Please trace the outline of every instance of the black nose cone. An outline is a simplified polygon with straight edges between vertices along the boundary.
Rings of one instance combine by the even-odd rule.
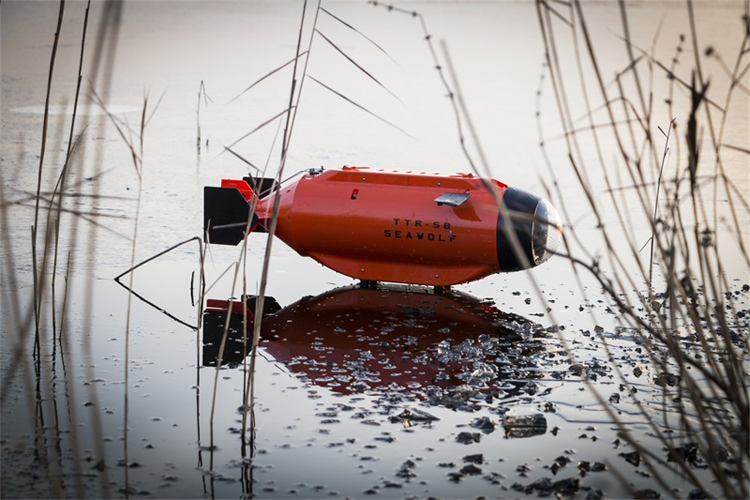
[[[499,212],[496,231],[498,261],[501,271],[508,272],[526,269],[537,266],[549,259],[558,247],[561,237],[562,226],[560,216],[551,204],[545,200],[536,196],[516,188],[509,188],[505,191],[502,201],[503,208]],[[519,246],[514,248],[514,238]]]

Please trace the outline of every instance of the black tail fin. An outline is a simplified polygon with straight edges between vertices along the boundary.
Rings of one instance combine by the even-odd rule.
[[[241,242],[256,223],[258,218],[256,214],[251,213],[251,207],[239,189],[232,187],[213,187],[205,186],[204,191],[204,235],[208,242],[212,244],[230,245],[234,246]]]
[[[275,178],[261,177],[243,177],[243,179],[250,187],[253,192],[261,199],[273,192],[277,189],[278,183]]]
[[[259,199],[262,199],[276,191],[279,185],[275,178],[259,177],[243,177],[243,179]],[[258,225],[254,230],[254,232],[261,233],[268,233],[267,229],[262,225]]]

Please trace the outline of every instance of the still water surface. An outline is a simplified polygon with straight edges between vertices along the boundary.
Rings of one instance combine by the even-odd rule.
[[[198,244],[190,243],[135,272],[133,288],[144,300],[135,299],[112,279],[130,267],[138,182],[128,149],[98,106],[84,107],[78,120],[87,125],[69,192],[100,195],[68,199],[71,208],[92,215],[75,232],[62,234],[61,248],[82,248],[71,255],[66,353],[50,346],[42,353],[50,369],[42,384],[35,387],[32,367],[22,367],[2,408],[2,491],[7,498],[51,495],[34,441],[34,414],[44,419],[47,459],[62,476],[66,496],[74,496],[79,479],[89,496],[322,498],[327,497],[516,497],[550,491],[532,483],[549,477],[556,491],[583,498],[600,490],[610,498],[631,495],[611,471],[620,472],[635,489],[654,488],[666,496],[687,496],[690,488],[667,474],[675,491],[662,491],[646,470],[619,456],[633,451],[619,441],[611,423],[587,385],[595,386],[641,435],[642,445],[661,453],[641,417],[623,396],[634,387],[653,409],[671,409],[630,332],[620,328],[592,282],[583,282],[591,300],[585,300],[566,261],[557,258],[528,273],[493,276],[441,296],[418,287],[366,289],[275,242],[268,291],[282,310],[264,320],[261,348],[256,364],[253,444],[242,447],[243,362],[241,341],[229,339],[226,367],[212,368],[217,342],[209,314],[205,331],[195,332],[198,308],[190,289],[199,271]],[[143,185],[134,261],[140,261],[201,232],[203,186],[247,175],[247,166],[222,149],[288,106],[289,67],[235,100],[244,88],[294,56],[301,2],[200,2],[131,2],[123,8],[109,90],[98,84],[111,114],[137,124],[145,93],[155,113],[144,134]],[[452,172],[468,170],[450,107],[416,18],[357,2],[324,2],[324,7],[377,42],[387,54],[332,18],[321,14],[319,29],[386,85],[398,99],[372,82],[322,39],[315,39],[308,73],[406,131],[397,130],[310,81],[306,81],[286,171],[346,165]],[[576,193],[577,182],[566,161],[552,90],[547,83],[537,103],[545,52],[533,2],[417,2],[402,5],[422,13],[432,35],[446,42],[493,176],[510,185],[543,195],[549,176],[539,146],[538,123],[545,130],[562,193]],[[0,250],[16,285],[2,278],[2,361],[4,381],[15,361],[12,297],[20,297],[23,315],[32,309],[31,227],[46,79],[57,4],[10,1],[2,6],[2,180],[5,197],[21,202],[7,209],[10,237]],[[67,3],[54,79],[50,134],[42,192],[53,188],[66,146],[68,117],[75,85],[84,2]],[[654,56],[669,61],[686,27],[685,8],[675,2],[635,4],[630,10],[633,41],[645,49],[659,33]],[[741,3],[698,3],[699,31],[718,53],[732,56],[741,42]],[[605,75],[613,75],[624,62],[617,5],[605,2],[586,5]],[[211,298],[239,297],[230,274],[219,277],[240,256],[240,248],[211,247],[205,263]],[[280,159],[275,121],[234,148],[246,159],[273,172]],[[574,194],[565,201],[568,225],[575,224],[592,253],[604,253],[584,198]],[[726,142],[747,147],[748,103],[739,98],[728,118]],[[249,295],[258,287],[266,235],[250,236],[246,274]],[[750,192],[747,156],[727,154],[723,160],[742,193]],[[593,329],[604,328],[615,364],[627,370],[628,388],[622,388]],[[128,490],[124,489],[124,394],[128,395]],[[729,258],[727,273],[741,284],[750,280],[742,260]],[[211,102],[200,104],[201,150],[196,152],[197,96],[202,81]],[[729,85],[719,65],[705,62],[715,87]],[[125,386],[125,327],[130,306],[129,377]],[[661,101],[655,103],[655,121],[666,126],[671,118]],[[530,275],[542,286],[547,306],[532,292]],[[663,90],[667,79],[655,76],[655,91]],[[688,114],[684,101],[677,117],[683,124]],[[603,190],[603,181],[591,172],[593,185]],[[561,337],[550,328],[554,322],[564,327]],[[641,222],[644,242],[651,230]],[[737,303],[747,309],[746,294]]]

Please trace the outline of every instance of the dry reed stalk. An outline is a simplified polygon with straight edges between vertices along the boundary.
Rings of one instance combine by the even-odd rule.
[[[47,392],[53,393],[53,397],[47,400],[54,415],[57,416],[54,394],[54,382],[51,388],[49,379],[43,376],[51,371],[47,369],[46,356],[43,360],[43,348],[40,335],[42,306],[45,287],[49,237],[49,223],[45,227],[44,250],[42,263],[38,259],[38,241],[41,185],[48,133],[50,96],[52,91],[52,83],[61,29],[65,8],[65,1],[60,1],[57,23],[50,59],[46,92],[37,182],[37,194],[35,198],[34,219],[31,234],[34,316],[34,349],[36,381],[35,428],[35,452],[41,456],[42,467],[46,475],[49,487],[54,495],[58,496],[62,494],[60,470],[54,470],[60,459],[58,439],[52,451],[57,453],[58,461],[51,462],[47,454],[46,429],[44,423],[42,404],[42,381],[47,385]],[[59,421],[56,417],[54,428],[59,432]]]
[[[363,33],[354,26],[335,15],[326,9],[321,6],[320,10],[329,16],[356,33],[365,39],[378,49],[381,52],[387,56],[390,60],[398,65],[397,61],[381,46],[372,39]]]
[[[299,83],[299,89],[297,89],[297,70],[307,7],[307,1],[304,2],[303,6],[297,43],[295,60],[290,88],[289,105],[282,141],[280,163],[276,177],[279,187],[283,181],[283,175],[298,109],[306,75],[319,14],[321,1],[319,0],[315,14],[307,50],[307,55]],[[268,228],[268,235],[254,316],[256,319],[262,318],[272,246],[277,224],[281,197],[277,194],[274,200],[271,222]],[[248,409],[254,405],[254,387],[255,363],[261,328],[261,321],[257,320],[253,324],[253,332],[251,354],[251,362],[249,382],[252,386],[246,392],[250,398],[250,402],[245,401],[243,412],[243,436],[245,435]],[[290,113],[293,105],[294,113]]]
[[[339,97],[370,115],[392,127],[409,137],[413,136],[403,129],[360,104],[336,90],[310,75],[307,75],[307,77],[322,87],[331,92]]]
[[[98,22],[98,29],[93,45],[93,51],[88,74],[90,96],[98,88],[99,101],[106,104],[111,86],[118,45],[117,40],[121,25],[123,4],[119,2],[107,2],[102,5]],[[100,496],[111,497],[111,487],[107,465],[103,437],[103,428],[99,406],[99,399],[96,384],[91,383],[87,386],[88,392],[88,400],[93,403],[89,408],[92,425],[92,438],[96,455],[102,466],[100,472]],[[84,358],[92,359],[91,339],[94,297],[94,280],[89,280],[84,284],[83,295],[84,306],[82,312],[82,323],[80,327]],[[97,178],[102,171],[104,153],[102,143],[97,143],[90,164],[94,166],[90,177]],[[94,227],[89,227],[82,235],[88,254],[95,254],[100,240]],[[86,380],[93,380],[95,376],[92,363],[86,363],[84,369]],[[95,134],[104,135],[105,120],[98,120]],[[92,196],[100,196],[100,185],[96,181],[92,187]],[[78,218],[71,225],[70,234],[77,234]],[[78,248],[73,245],[71,262],[76,263]],[[92,103],[89,99],[84,106],[87,115]]]
[[[47,134],[49,114],[49,105],[55,64],[60,34],[65,8],[65,0],[60,0],[60,4],[56,30],[54,37],[48,74],[45,102],[40,151],[37,186],[37,195],[34,216],[34,222],[32,232],[32,252],[34,279],[35,335],[35,349],[38,356],[39,342],[39,327],[42,292],[39,280],[42,277],[37,275],[38,270],[37,265],[36,253],[37,237],[39,214],[39,193],[41,190],[44,160],[46,149]]]
[[[129,273],[129,289],[133,290],[135,275],[135,259],[138,237],[138,230],[142,196],[144,161],[144,141],[146,122],[146,114],[148,107],[148,94],[144,98],[141,115],[138,148],[136,153],[136,145],[131,141],[126,141],[126,145],[130,149],[134,168],[137,174],[138,180],[136,208],[134,221],[131,254],[131,269]],[[128,294],[126,312],[124,358],[123,430],[124,478],[124,489],[125,497],[129,499],[130,489],[130,471],[128,439],[129,435],[129,379],[130,357],[130,331],[132,300],[132,294]],[[113,120],[113,116],[105,109],[107,115]],[[116,127],[120,130],[119,125],[113,121]]]
[[[254,128],[249,132],[245,134],[228,146],[225,147],[225,151],[230,150],[237,144],[243,140],[284,115],[287,114],[292,110],[289,108],[283,110]]]
[[[127,288],[132,291],[134,283],[134,270],[145,262],[135,265],[135,259],[138,231],[138,226],[141,204],[143,177],[144,138],[147,123],[148,95],[145,95],[140,116],[140,127],[135,139],[129,126],[125,131],[119,121],[107,108],[105,104],[93,89],[92,92],[96,103],[100,106],[116,129],[119,135],[130,152],[132,162],[138,181],[136,200],[136,209],[134,221],[131,254],[131,268],[114,279],[119,282],[119,278],[128,273],[130,274],[129,281]],[[130,328],[132,301],[132,292],[128,297],[126,311],[124,359],[123,432],[124,471],[124,493],[127,499],[130,493],[130,472],[128,441],[129,421],[129,375],[130,353]],[[147,262],[157,257],[151,257]],[[154,110],[149,118],[153,116]]]
[[[47,144],[50,139],[48,131],[53,78],[66,2],[61,0],[57,20],[57,26],[51,52],[43,118],[36,193],[30,197],[34,202],[34,222],[32,231],[33,315],[22,318],[15,295],[10,307],[15,311],[14,320],[15,326],[6,331],[18,331],[20,336],[14,346],[17,353],[7,373],[8,377],[3,382],[2,400],[6,398],[11,383],[20,369],[23,380],[27,381],[30,375],[26,357],[23,351],[23,337],[33,321],[35,334],[33,356],[35,360],[36,390],[36,403],[30,403],[30,409],[36,416],[36,451],[47,479],[47,485],[54,496],[63,496],[65,489],[63,482],[62,422],[59,404],[57,363],[62,363],[65,390],[64,395],[68,408],[69,434],[73,460],[75,491],[78,496],[84,496],[80,476],[78,438],[72,401],[73,395],[70,383],[71,375],[66,367],[65,355],[64,316],[69,294],[70,251],[68,257],[65,291],[62,298],[62,312],[60,328],[58,336],[56,280],[60,235],[60,216],[62,212],[64,181],[80,138],[73,140],[76,122],[89,9],[87,4],[84,17],[75,96],[68,141],[62,171],[46,207],[46,224],[41,228],[42,201],[47,201],[42,195],[41,186],[45,167]],[[47,352],[41,338],[44,319],[42,308],[48,285],[49,261],[51,252],[53,261],[52,268],[51,303],[52,338],[51,355]],[[9,248],[10,259],[5,262],[9,266],[8,283],[16,283],[13,248]],[[2,214],[6,218],[6,210],[10,205],[3,193]],[[44,425],[50,421],[44,417],[44,413],[52,417],[51,425]]]
[[[290,65],[290,64],[295,63],[302,57],[307,56],[307,51],[304,51],[285,63],[271,71],[255,81],[243,90],[236,96],[229,102],[231,103],[233,102],[260,83],[274,74]]]
[[[525,268],[532,266],[523,250],[517,234],[512,228],[511,221],[521,219],[521,217],[511,212],[501,200],[500,194],[494,184],[490,184],[491,171],[474,126],[467,109],[446,43],[443,39],[441,43],[444,57],[454,84],[453,91],[448,86],[449,97],[453,104],[457,123],[459,140],[465,155],[475,173],[481,178],[484,188],[493,195],[494,199],[504,223],[503,229],[518,262]],[[477,152],[483,172],[480,172],[466,149],[466,140],[462,132],[461,115],[465,121]],[[530,276],[532,286],[546,309],[549,309],[546,299],[535,279]],[[555,324],[554,317],[551,318]]]
[[[396,99],[403,104],[403,102],[379,80],[368,71],[360,64],[347,54],[337,45],[320,31],[317,28],[313,31],[319,35],[340,54],[348,61],[383,89],[385,90]]]
[[[67,176],[68,168],[73,151],[83,133],[83,130],[76,141],[73,140],[74,136],[81,85],[83,77],[83,66],[86,42],[86,38],[91,0],[87,0],[83,23],[81,39],[77,81],[68,139],[66,155],[64,164],[51,198],[50,205],[48,209],[48,215],[52,213],[52,204],[54,201],[55,193],[58,193],[58,201],[54,227],[55,229],[55,242],[51,289],[52,299],[52,320],[53,338],[54,338],[56,326],[56,314],[55,309],[57,265],[59,245],[60,225],[62,202],[62,198],[65,188],[65,183]],[[49,216],[47,223],[49,226]]]
[[[248,327],[247,306],[243,310],[243,394],[242,398],[243,408],[248,405],[254,392],[254,362],[251,363],[252,368],[249,372],[248,359]],[[246,444],[249,440],[251,447],[254,451],[255,426],[254,411],[252,407],[247,411],[243,411],[241,439],[241,454],[242,458],[247,458]],[[262,171],[253,166],[262,178],[265,178],[281,127],[281,121],[279,121]],[[243,250],[242,254],[243,262],[243,301],[247,296],[247,274],[246,270],[247,256],[247,251]],[[243,479],[252,474],[252,464],[245,464],[243,468]],[[246,438],[248,413],[250,417],[250,440]],[[255,213],[255,197],[250,208],[250,214]],[[251,491],[251,486],[246,486],[243,480],[243,492]],[[247,238],[243,241],[243,246],[247,246]],[[254,322],[263,320],[253,317]],[[246,468],[249,468],[251,472],[247,473]],[[256,297],[258,297],[258,290],[256,290]],[[253,483],[248,479],[249,485]],[[258,193],[259,198],[262,193]],[[251,452],[251,457],[255,454]]]
[[[450,71],[453,82],[453,88],[448,82],[439,59],[432,40],[433,36],[428,29],[424,16],[416,11],[411,11],[392,5],[385,5],[376,1],[370,1],[375,6],[384,6],[389,11],[406,14],[419,19],[424,38],[428,46],[433,63],[452,106],[457,129],[457,135],[462,151],[472,170],[480,179],[485,189],[492,195],[504,221],[503,230],[510,243],[513,253],[522,266],[530,267],[527,256],[523,251],[516,233],[512,230],[511,221],[521,217],[512,212],[502,203],[498,190],[490,181],[492,174],[460,91],[457,75],[453,69],[451,60],[448,52],[447,45],[443,42],[443,54]],[[482,167],[481,172],[467,147],[467,142],[463,131],[464,121],[468,127]],[[531,277],[532,286],[548,310],[546,299],[536,281]]]
[[[679,389],[697,418],[697,427],[681,412],[678,422],[694,439],[721,491],[725,496],[748,495],[748,475],[742,464],[747,462],[748,396],[741,388],[747,386],[748,374],[743,370],[740,354],[729,334],[731,324],[739,324],[732,298],[723,299],[729,288],[717,246],[707,239],[698,224],[716,228],[716,196],[713,203],[713,224],[707,214],[703,196],[695,182],[699,159],[696,136],[700,110],[706,113],[709,130],[713,128],[710,109],[717,107],[707,95],[699,67],[697,81],[689,85],[674,75],[675,59],[671,69],[650,57],[651,67],[666,71],[670,78],[668,106],[672,114],[674,81],[691,88],[693,103],[689,117],[688,146],[693,150],[685,173],[690,175],[689,209],[697,224],[691,232],[685,230],[681,205],[679,171],[673,192],[666,186],[668,209],[658,217],[659,194],[668,145],[664,147],[661,162],[651,159],[656,194],[648,193],[642,165],[656,148],[650,129],[652,90],[647,101],[642,96],[636,58],[629,50],[630,63],[624,72],[633,72],[641,103],[641,111],[629,105],[623,113],[634,112],[638,120],[627,122],[631,143],[629,147],[620,139],[617,122],[598,68],[594,48],[580,2],[573,2],[570,13],[575,13],[571,31],[580,30],[586,42],[586,56],[597,74],[597,90],[601,92],[621,158],[643,210],[639,216],[648,220],[653,236],[651,240],[659,256],[667,288],[668,319],[653,292],[650,256],[647,275],[630,234],[628,245],[631,259],[636,262],[647,293],[639,293],[635,305],[627,298],[629,290],[640,290],[638,283],[627,279],[628,269],[620,264],[619,249],[612,247],[606,227],[600,225],[600,232],[616,265],[614,278],[606,277],[596,261],[587,262],[576,257],[566,243],[567,257],[573,265],[591,273],[620,311],[619,319],[635,326],[656,373],[676,369],[680,376]],[[647,469],[666,492],[671,490],[663,474],[664,469],[675,472],[704,493],[711,488],[693,472],[687,461],[669,462],[643,446],[595,390],[597,399],[620,429],[622,437],[646,458]],[[637,397],[632,396],[635,405],[670,455],[677,454],[675,440],[662,432],[661,425],[670,426],[668,412],[662,411],[659,424]],[[682,342],[671,335],[687,326],[697,337],[705,360],[697,360],[682,351]],[[728,480],[716,458],[721,443],[733,448],[736,458],[735,481]],[[563,71],[556,57],[548,60],[553,83],[562,80]],[[602,207],[590,196],[590,189],[579,174],[579,184],[588,198],[591,209],[596,215]],[[629,40],[625,3],[619,3],[627,48],[634,46]],[[548,10],[539,20],[543,35],[549,34],[552,29]],[[688,2],[693,44],[697,47],[692,5]],[[616,210],[618,222],[629,225],[628,211]],[[693,295],[691,281],[706,284],[701,294]],[[698,276],[684,266],[696,257],[699,270]],[[569,113],[557,92],[558,107],[566,122]],[[619,101],[626,102],[628,98],[618,76]],[[545,36],[547,54],[556,50],[555,41]],[[701,317],[709,318],[716,312],[717,321],[703,327]],[[737,214],[730,194],[729,206],[737,229]],[[577,173],[583,168],[570,154],[569,161]],[[604,170],[613,204],[617,208],[614,191]],[[645,208],[644,202],[653,196],[654,212]],[[723,173],[721,158],[717,154],[715,168]],[[724,180],[725,191],[731,192],[732,181]],[[548,5],[538,1],[538,11],[543,12]],[[664,383],[662,401],[666,401],[668,391]],[[617,369],[617,375],[626,383],[626,377]],[[638,305],[644,308],[644,316],[635,309]],[[740,244],[741,252],[747,261],[744,245]],[[571,141],[577,141],[578,132],[573,132]],[[714,143],[715,152],[720,148],[720,140]],[[719,108],[724,121],[727,110]],[[636,136],[641,138],[643,147],[638,146]],[[592,131],[594,143],[600,141]],[[716,185],[721,177],[715,173]],[[695,373],[705,379],[699,382]]]
[[[675,119],[672,119],[669,124],[667,133],[664,133],[659,126],[659,130],[665,135],[665,145],[660,167],[654,206],[653,221],[657,220],[659,201],[659,196],[664,166],[669,152],[668,144]],[[649,280],[648,282],[650,289],[653,285],[653,268],[654,236],[656,224],[654,225],[654,229],[650,238],[650,249],[649,272]]]
[[[197,128],[196,147],[199,154],[201,150],[201,136],[200,117],[200,113],[201,101],[203,101],[205,107],[207,107],[209,102],[213,103],[213,101],[207,93],[203,80],[201,80],[197,96],[196,118]],[[208,139],[207,142],[208,145]]]

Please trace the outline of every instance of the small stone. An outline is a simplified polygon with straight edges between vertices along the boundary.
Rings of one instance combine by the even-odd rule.
[[[527,486],[524,491],[529,494],[536,490],[540,492],[549,492],[553,489],[553,485],[551,479],[547,478],[542,478],[536,481],[535,481]]]
[[[451,472],[447,474],[450,480],[457,483],[462,479],[463,475],[462,473],[458,472]]]
[[[477,475],[482,473],[482,469],[473,464],[470,463],[461,468],[460,471],[462,474],[469,475]]]
[[[528,437],[545,434],[547,427],[546,417],[542,414],[532,414],[534,415],[514,416],[507,416],[503,425],[506,437],[516,437],[514,438]]]
[[[668,461],[683,462],[688,461],[686,462],[692,463],[696,461],[697,457],[698,450],[697,446],[693,443],[686,443],[682,445],[677,447],[673,451],[668,453]]]
[[[699,489],[694,489],[689,492],[687,499],[692,500],[705,500],[709,498],[710,498],[705,492]]]
[[[480,442],[481,438],[481,433],[472,433],[463,431],[459,433],[456,438],[456,441],[466,445]]]
[[[471,427],[479,429],[484,433],[488,434],[494,431],[496,426],[494,422],[490,418],[486,417],[476,418],[471,424]]]
[[[580,487],[580,483],[579,479],[575,478],[567,478],[555,482],[553,486],[556,492],[563,495],[570,495],[574,494],[578,491]]]
[[[396,476],[406,479],[416,477],[416,474],[412,470],[417,464],[411,460],[406,460],[401,466],[399,470],[396,474]]]
[[[620,453],[619,456],[623,457],[626,461],[632,464],[637,467],[639,466],[641,459],[640,455],[637,452],[633,451],[635,452],[625,453]]]
[[[468,455],[463,457],[463,461],[467,463],[480,464],[484,463],[484,459],[483,454],[471,454],[473,455]]]
[[[590,462],[586,461],[580,461],[578,465],[579,472],[581,475],[583,477],[591,471],[591,469]]]
[[[438,421],[438,418],[424,411],[416,409],[412,409],[406,408],[402,413],[397,416],[390,417],[391,423],[400,423],[404,421],[416,421],[423,422]]]
[[[578,364],[575,364],[571,365],[569,369],[573,375],[578,376],[582,375],[583,371],[583,365],[576,363]]]
[[[635,492],[635,499],[640,500],[653,500],[662,499],[661,494],[650,488],[646,488],[644,489],[640,489]]]

